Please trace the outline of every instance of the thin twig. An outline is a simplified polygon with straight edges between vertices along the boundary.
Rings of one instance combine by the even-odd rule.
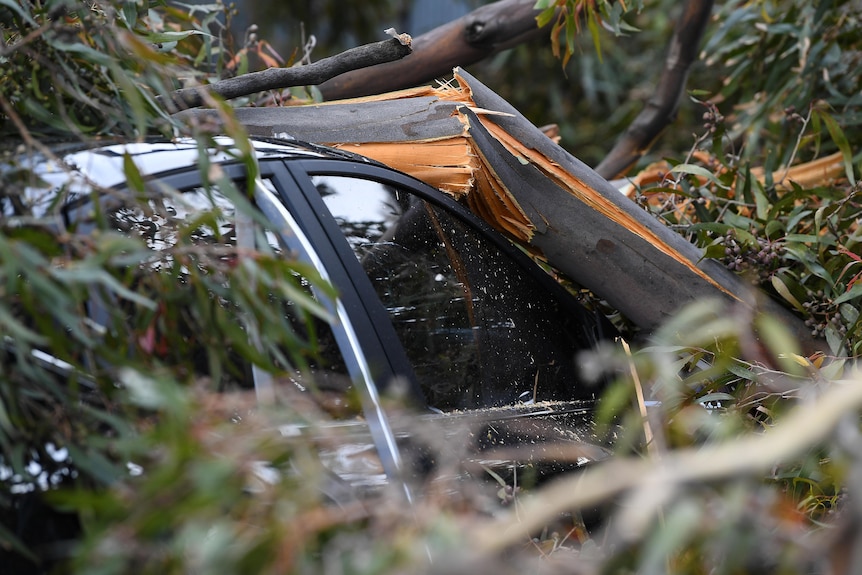
[[[653,456],[658,455],[657,445],[655,444],[654,437],[650,423],[645,401],[643,389],[633,358],[630,347],[625,339],[620,338],[621,344],[626,355],[633,383],[635,388],[637,401],[639,410],[643,423],[644,435],[647,449]]]
[[[774,186],[785,181],[797,154],[801,146],[802,140],[812,115],[813,107],[809,107],[808,114],[802,120],[802,124],[794,147],[789,160],[786,165],[784,172],[779,182],[773,182]]]

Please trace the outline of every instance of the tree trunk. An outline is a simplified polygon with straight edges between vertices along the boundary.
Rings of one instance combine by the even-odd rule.
[[[748,308],[755,306],[781,318],[808,353],[827,350],[824,340],[813,338],[803,321],[715,261],[703,258],[703,252],[630,200],[597,173],[547,137],[501,97],[459,68],[454,71],[460,87],[422,88],[360,100],[299,107],[237,109],[236,116],[252,135],[289,137],[341,147],[380,160],[463,199],[474,212],[514,240],[543,255],[549,263],[614,306],[640,328],[654,330],[683,305],[704,298],[714,298]],[[185,112],[186,117],[214,116],[209,111],[197,110]],[[444,148],[449,155],[443,162],[438,155]]]

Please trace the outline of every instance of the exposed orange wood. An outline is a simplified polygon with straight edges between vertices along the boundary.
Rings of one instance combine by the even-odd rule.
[[[829,184],[844,177],[845,169],[843,156],[841,152],[837,152],[830,155],[785,169],[779,170],[772,173],[772,179],[777,189],[787,191],[792,189],[791,182],[797,184],[803,188],[810,188]],[[760,182],[765,181],[763,168],[755,168],[751,171]]]
[[[830,155],[797,165],[772,172],[772,181],[778,191],[790,191],[794,183],[806,189],[823,185],[828,185],[843,177],[845,168],[841,152],[837,152]],[[634,196],[635,190],[649,184],[658,183],[664,180],[672,167],[665,160],[649,166],[636,175],[629,179],[629,184],[622,188],[621,192],[630,197]],[[757,167],[750,171],[762,185],[766,181],[764,168]],[[695,153],[694,158],[703,163],[708,164],[712,163],[711,157],[705,153]]]
[[[471,207],[476,206],[484,219],[493,226],[507,233],[520,241],[529,242],[535,228],[497,175],[496,175],[484,161],[477,177],[475,194],[471,195]],[[481,150],[477,150],[477,154],[481,156]]]
[[[465,125],[463,135],[443,139],[399,142],[348,142],[328,143],[332,146],[349,150],[381,162],[415,177],[457,198],[467,196],[468,206],[481,217],[497,228],[522,241],[528,242],[533,233],[533,226],[510,192],[481,159],[481,151],[477,150],[467,132],[467,118],[462,114],[458,114],[458,119]],[[434,88],[426,86],[346,101],[333,102],[333,104],[357,103],[432,96],[443,101],[461,103],[479,115],[496,114],[492,111],[478,109],[472,100],[469,88],[464,82],[460,84],[444,83]]]
[[[355,143],[329,144],[335,147],[345,149],[376,160],[408,174],[458,198],[468,194],[474,187],[474,174],[480,166],[467,137],[454,137],[449,139],[416,142],[380,143]]]
[[[492,122],[488,121],[482,124],[500,143],[516,157],[532,163],[548,176],[553,181],[588,206],[629,231],[645,239],[658,250],[688,268],[693,273],[705,280],[721,291],[736,299],[736,295],[731,293],[693,263],[666,244],[657,235],[626,213],[621,211],[609,200],[576,177],[534,150],[526,148],[516,139]]]

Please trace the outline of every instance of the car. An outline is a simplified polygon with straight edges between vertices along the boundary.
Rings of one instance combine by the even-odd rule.
[[[556,467],[579,466],[608,454],[591,433],[596,399],[603,388],[586,383],[579,366],[580,354],[615,336],[615,329],[601,313],[587,309],[534,259],[452,198],[418,180],[354,153],[296,141],[258,138],[252,140],[259,172],[252,182],[230,139],[220,137],[206,155],[204,171],[198,143],[188,140],[73,146],[54,150],[59,163],[49,158],[32,158],[28,165],[44,183],[24,196],[34,214],[59,209],[65,224],[81,233],[96,229],[95,214],[108,219],[114,230],[141,238],[152,251],[164,250],[203,211],[218,207],[220,234],[202,229],[192,233],[195,242],[220,245],[228,258],[243,250],[265,249],[303,263],[336,289],[332,292],[311,281],[301,284],[329,313],[330,321],[315,320],[317,351],[304,370],[283,379],[255,366],[232,384],[253,389],[264,402],[279,385],[295,390],[321,389],[340,423],[355,426],[355,435],[367,437],[379,472],[357,472],[343,450],[328,454],[335,472],[353,483],[399,483],[406,491],[404,453],[414,426],[431,425],[461,445],[468,436],[474,453],[523,445],[547,450],[566,443],[591,446],[574,460]],[[394,422],[380,397],[395,394],[412,407],[409,418]],[[87,313],[95,324],[102,323],[111,303],[92,296]],[[149,208],[122,199],[140,196],[142,183],[129,181],[129,160],[146,185]],[[349,394],[359,397],[360,412],[342,409]],[[215,174],[233,186],[209,186],[202,180]],[[258,215],[251,217],[236,205],[250,198]],[[40,358],[63,371],[63,362],[43,352]],[[14,208],[6,196],[1,206],[7,216]],[[278,302],[272,309],[282,314],[290,302]],[[160,273],[159,265],[150,263],[145,273]],[[58,209],[58,190],[65,191]],[[292,320],[301,334],[301,322]]]

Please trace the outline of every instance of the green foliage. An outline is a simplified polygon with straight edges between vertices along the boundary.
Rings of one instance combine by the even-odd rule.
[[[640,190],[640,200],[681,231],[688,231],[709,257],[722,260],[732,270],[749,275],[752,281],[799,313],[814,333],[825,337],[833,353],[859,355],[862,345],[857,309],[862,303],[854,269],[860,256],[858,221],[860,208],[856,171],[861,133],[858,129],[860,79],[846,66],[862,57],[862,39],[857,28],[858,12],[805,3],[777,6],[769,2],[753,2],[737,8],[723,7],[720,22],[704,48],[705,61],[727,78],[718,86],[697,91],[699,98],[691,99],[702,107],[704,124],[685,161],[671,160],[667,177]],[[828,170],[791,168],[800,161],[821,158],[834,152],[838,153]],[[712,93],[710,100],[699,99]]]
[[[848,135],[849,139],[858,141],[862,85],[858,72],[861,55],[860,11],[854,3],[845,1],[801,2],[779,2],[761,0],[744,3],[729,2],[720,7],[717,25],[703,47],[704,63],[722,83],[711,88],[729,120],[727,134],[745,158],[757,158],[771,148],[781,147],[781,154],[770,154],[768,169],[790,163],[797,134],[791,125],[777,126],[781,118],[780,111],[786,109],[797,110],[804,115],[811,105],[823,106]],[[807,136],[816,141],[820,138],[820,129]]]
[[[25,153],[3,155],[2,196],[15,209],[0,222],[0,334],[16,344],[4,349],[0,374],[0,518],[16,516],[12,494],[41,486],[37,496],[54,509],[78,512],[85,531],[80,545],[60,548],[60,573],[434,572],[491,569],[495,572],[658,573],[813,572],[846,550],[828,540],[820,526],[834,525],[847,493],[860,493],[857,407],[850,403],[829,422],[816,409],[829,391],[859,384],[843,359],[801,356],[792,337],[775,320],[714,302],[699,302],[670,320],[648,345],[599,350],[585,361],[618,375],[598,413],[620,456],[595,470],[599,485],[623,485],[576,501],[550,500],[552,522],[512,544],[508,534],[532,518],[531,500],[549,493],[583,494],[581,482],[562,492],[540,487],[526,497],[495,473],[488,498],[476,484],[440,476],[421,488],[423,499],[407,513],[402,499],[326,502],[319,487],[331,479],[317,455],[342,439],[317,426],[326,416],[297,397],[279,397],[272,409],[260,409],[242,388],[246,364],[281,374],[301,368],[314,352],[314,338],[295,326],[324,313],[307,297],[298,278],[319,282],[313,271],[266,252],[238,261],[191,240],[201,230],[218,237],[220,211],[215,204],[180,233],[177,245],[156,254],[142,237],[119,231],[114,220],[96,210],[88,230],[61,226],[54,205],[42,216],[16,203],[23,189],[44,186],[18,158],[51,151],[34,138],[43,134],[73,139],[190,134],[211,145],[204,129],[178,126],[157,99],[184,82],[216,78],[243,64],[222,36],[231,18],[224,6],[173,8],[162,2],[0,1],[4,82],[0,83],[0,131]],[[803,317],[836,353],[862,353],[859,157],[859,14],[851,2],[757,1],[719,5],[683,118],[690,126],[666,141],[662,179],[639,189],[639,202]],[[499,56],[485,68],[485,80],[523,109],[536,105],[544,122],[569,118],[564,135],[598,159],[648,94],[672,20],[664,15],[674,1],[642,11],[638,4],[570,0],[538,3],[539,8],[563,7],[553,30],[578,73],[550,82],[560,65],[549,50],[532,46]],[[786,166],[834,152],[841,156],[839,173],[805,186],[786,176]],[[809,417],[777,456],[744,449],[754,441],[773,438],[805,406]],[[702,468],[663,469],[661,464],[721,447],[732,456]],[[212,101],[241,148],[240,157],[252,178],[257,168],[227,105]],[[201,173],[251,213],[241,193],[203,160]],[[39,560],[9,529],[0,528],[0,545],[26,561]],[[125,175],[140,200],[149,200],[147,184],[129,160]],[[299,323],[271,310],[273,293],[294,301]],[[102,327],[86,319],[84,309],[104,301],[107,316]],[[336,4],[332,30],[342,35],[353,13]],[[580,517],[603,504],[602,523],[586,528]],[[48,349],[63,364],[46,363],[30,352]],[[616,40],[628,21],[643,31]],[[300,425],[306,432],[296,437],[273,432]],[[693,108],[706,114],[702,126],[691,120]],[[514,78],[507,88],[487,77]],[[700,134],[687,154],[690,131]],[[575,34],[584,20],[590,34]]]
[[[285,404],[274,410],[259,410],[253,397],[246,395],[216,396],[204,388],[178,388],[170,373],[152,375],[126,368],[119,376],[124,386],[124,400],[158,417],[158,423],[136,432],[119,433],[112,443],[118,456],[131,463],[131,472],[115,479],[105,491],[79,489],[56,493],[53,498],[58,504],[87,510],[88,536],[75,561],[75,573],[95,574],[216,572],[225,573],[283,573],[292,566],[308,563],[310,569],[319,559],[319,546],[326,546],[326,532],[336,528],[349,529],[361,524],[367,514],[353,502],[342,508],[325,507],[320,486],[330,482],[315,453],[320,447],[309,435],[282,437],[274,430],[281,425],[313,425],[310,411],[303,414]]]
[[[608,391],[598,415],[622,454],[635,452],[661,470],[662,461],[723,444],[738,462],[746,459],[746,439],[781,428],[800,399],[811,401],[846,376],[858,387],[858,375],[845,374],[845,356],[858,357],[862,353],[859,228],[861,202],[858,183],[860,87],[856,64],[862,54],[858,9],[853,2],[729,2],[720,6],[703,51],[703,62],[693,75],[691,100],[704,115],[688,155],[665,150],[666,161],[653,166],[656,179],[637,189],[637,200],[706,250],[706,256],[718,259],[799,314],[814,334],[824,337],[834,357],[801,357],[794,339],[778,321],[713,302],[700,302],[683,311],[650,338],[650,345],[627,355],[618,351],[597,354],[595,362],[624,374]],[[844,414],[833,420],[812,408],[809,423],[836,426],[825,441],[785,459],[773,461],[768,472],[741,472],[732,458],[710,466],[714,473],[724,465],[720,480],[682,483],[683,468],[669,466],[666,486],[650,482],[646,473],[629,483],[623,502],[597,536],[579,547],[600,558],[584,571],[656,573],[827,572],[827,562],[848,553],[846,547],[829,548],[823,524],[842,533],[842,500],[862,488],[855,471],[860,463],[851,438],[859,438],[858,405],[847,405]],[[828,172],[812,168],[808,174],[788,167],[837,152]],[[804,444],[811,427],[799,425],[785,436]],[[625,472],[611,466],[605,481]],[[572,484],[572,489],[589,489],[587,480]]]
[[[860,328],[855,310],[860,304],[854,269],[859,258],[858,221],[860,214],[859,189],[851,185],[818,185],[806,190],[795,184],[785,191],[756,179],[745,163],[743,167],[724,165],[718,176],[698,179],[699,172],[680,164],[670,174],[696,174],[673,177],[673,185],[647,188],[640,191],[642,200],[674,225],[688,231],[709,257],[719,259],[731,269],[748,276],[753,282],[802,315],[815,334],[825,336],[834,354],[860,354]]]
[[[585,19],[598,59],[602,62],[600,27],[605,27],[613,31],[618,36],[626,32],[638,30],[624,21],[623,16],[632,9],[641,10],[643,5],[642,0],[637,0],[630,6],[623,0],[616,2],[605,0],[538,0],[533,8],[543,11],[535,18],[540,28],[554,22],[551,31],[552,49],[555,56],[560,57],[560,38],[562,34],[565,39],[565,53],[562,59],[564,68],[576,50],[575,38],[580,32],[581,18]]]
[[[186,386],[213,392],[248,388],[248,366],[279,373],[301,371],[316,352],[311,317],[330,318],[306,293],[308,283],[329,291],[315,271],[270,251],[228,258],[219,243],[201,244],[200,236],[223,239],[221,210],[215,202],[177,232],[176,243],[158,251],[125,224],[139,216],[152,217],[165,190],[152,190],[127,154],[123,167],[133,197],[117,198],[111,209],[98,202],[74,226],[65,221],[59,207],[75,191],[71,185],[56,190],[31,168],[46,162],[66,171],[62,156],[94,142],[133,141],[153,136],[194,136],[201,151],[200,168],[208,190],[217,188],[252,219],[259,217],[243,194],[218,167],[209,165],[205,150],[218,146],[203,126],[184,126],[170,116],[159,98],[180,85],[220,76],[230,57],[222,37],[229,15],[221,4],[178,9],[160,1],[0,2],[4,80],[0,85],[0,126],[5,148],[0,161],[2,215],[0,219],[0,333],[3,339],[0,351],[0,516],[24,534],[29,520],[38,525],[66,509],[78,514],[86,532],[110,531],[128,497],[119,493],[130,480],[129,462],[161,468],[146,480],[176,480],[177,490],[166,500],[181,500],[187,486],[171,475],[194,459],[192,430],[183,420],[192,408]],[[42,565],[65,565],[74,549],[70,541],[55,549],[29,552],[12,528],[0,529],[4,568],[24,557],[23,573]],[[210,100],[222,119],[223,131],[234,138],[236,160],[244,165],[248,182],[258,175],[256,160],[242,128],[233,120],[229,106]],[[189,503],[211,502],[224,478],[230,460],[197,462],[210,493],[199,492]],[[176,468],[154,464],[160,443],[174,452]],[[152,503],[140,529],[151,535],[160,508]],[[169,521],[157,533],[190,533],[193,524],[177,527]],[[141,402],[143,381],[152,381],[150,397],[165,401]],[[290,300],[290,308],[272,314],[275,297]],[[111,560],[102,568],[128,570],[129,564]],[[271,453],[249,450],[265,461]],[[90,317],[94,309],[102,311],[98,323]],[[32,201],[42,195],[53,203]]]
[[[614,349],[600,355],[601,367],[632,375],[620,378],[607,398],[617,404],[610,409],[622,431],[615,446],[622,454],[637,452],[639,457],[624,463],[640,470],[615,497],[623,500],[597,537],[619,546],[603,555],[595,572],[681,573],[822,572],[833,551],[819,543],[808,545],[802,540],[825,542],[824,523],[833,525],[847,491],[855,493],[862,485],[846,471],[859,465],[858,453],[846,442],[859,434],[857,416],[860,398],[853,403],[836,401],[842,413],[837,415],[816,402],[843,386],[835,381],[845,376],[843,360],[810,361],[792,353],[792,338],[782,325],[766,316],[754,316],[742,307],[716,301],[702,301],[686,308],[653,335],[651,345],[628,355]],[[611,420],[605,419],[606,429],[616,429]],[[636,399],[640,389],[649,403]],[[589,490],[587,477],[577,485]],[[858,373],[850,385],[858,387]],[[598,469],[591,479],[601,480]]]
[[[294,326],[302,326],[313,313],[326,319],[326,315],[299,284],[299,275],[321,284],[315,271],[276,255],[263,253],[237,260],[226,256],[218,243],[203,245],[193,237],[202,234],[219,237],[218,208],[214,206],[178,233],[177,243],[157,252],[148,246],[144,237],[119,232],[116,220],[94,212],[95,229],[71,229],[61,232],[19,225],[33,215],[23,214],[5,220],[0,242],[4,295],[0,315],[4,334],[12,338],[5,342],[4,365],[0,388],[0,460],[6,471],[2,481],[7,490],[25,490],[51,476],[65,483],[73,478],[77,489],[98,500],[102,490],[128,478],[127,462],[143,460],[142,452],[125,453],[122,442],[135,441],[140,427],[158,421],[154,434],[172,433],[170,419],[163,421],[159,412],[184,406],[182,386],[197,386],[210,393],[248,387],[247,365],[253,364],[277,374],[303,368],[314,351],[308,335]],[[176,400],[144,403],[134,374],[159,375],[161,393],[175,393]],[[75,499],[73,507],[94,520],[107,521],[83,499]],[[284,297],[294,304],[282,313],[273,313],[273,297]],[[98,325],[88,318],[86,311],[96,305],[105,309]],[[35,350],[45,351],[64,364],[46,363]],[[121,390],[135,387],[137,401],[129,401]],[[57,461],[50,453],[65,450],[69,458]]]
[[[4,114],[3,134],[17,134],[22,126],[37,130],[81,135],[117,131],[142,137],[148,127],[145,118],[157,109],[152,93],[140,88],[141,83],[132,80],[136,75],[147,74],[146,80],[163,93],[169,88],[168,76],[147,70],[143,63],[159,58],[155,46],[137,29],[138,7],[135,1],[116,6],[58,1],[43,3],[5,3],[0,10],[0,20],[3,24],[3,52],[1,57],[7,80],[0,89],[0,101]],[[116,26],[116,33],[106,31],[107,26]]]
[[[862,44],[852,3],[734,2],[722,5],[703,52],[705,64],[716,76],[695,72],[691,101],[701,107],[703,123],[687,156],[674,155],[653,167],[654,181],[637,189],[637,201],[704,248],[706,256],[717,259],[799,314],[814,334],[823,336],[833,356],[801,357],[794,339],[777,320],[713,302],[701,302],[683,311],[652,337],[649,345],[628,356],[619,352],[600,355],[602,362],[627,374],[609,392],[602,412],[607,429],[617,430],[617,447],[624,452],[635,451],[661,469],[661,461],[722,444],[730,455],[718,480],[675,485],[664,500],[661,487],[639,491],[636,482],[602,538],[623,543],[598,563],[600,572],[677,573],[828,572],[827,562],[848,553],[844,547],[829,548],[822,525],[842,531],[843,499],[862,488],[855,471],[861,463],[849,437],[858,438],[858,405],[849,405],[839,417],[811,409],[807,423],[789,430],[784,423],[806,401],[814,401],[846,376],[858,387],[858,375],[848,375],[844,356],[859,357],[862,347],[858,310],[862,293],[858,286],[860,200],[858,183],[860,84],[852,65],[862,54]],[[746,459],[746,440],[784,428],[801,445],[821,422],[834,427],[826,439],[772,463],[768,472],[740,472],[738,462]],[[828,171],[789,169],[793,165],[835,153]],[[637,389],[657,404],[639,406]],[[818,543],[804,548],[801,536]],[[655,514],[630,512],[647,507]]]

